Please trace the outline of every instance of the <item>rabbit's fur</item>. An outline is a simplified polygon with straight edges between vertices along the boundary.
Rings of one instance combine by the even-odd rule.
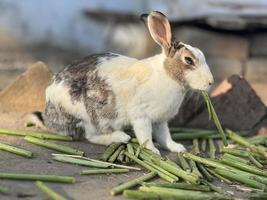
[[[120,142],[125,143],[129,141],[130,136],[123,132],[123,128],[131,125],[140,144],[144,144],[146,148],[150,149],[159,154],[152,141],[152,137],[164,148],[176,152],[184,151],[185,149],[181,144],[174,142],[171,138],[167,122],[176,115],[183,100],[185,94],[188,89],[199,90],[206,90],[213,81],[213,77],[205,60],[203,53],[198,49],[184,43],[172,41],[170,25],[167,18],[160,12],[153,11],[148,15],[142,16],[149,30],[152,37],[162,48],[162,53],[158,55],[141,60],[136,59],[112,53],[100,54],[88,56],[81,60],[73,63],[54,76],[53,80],[46,90],[46,108],[43,114],[44,124],[49,130],[76,137],[83,136],[93,143],[108,145],[113,142]]]

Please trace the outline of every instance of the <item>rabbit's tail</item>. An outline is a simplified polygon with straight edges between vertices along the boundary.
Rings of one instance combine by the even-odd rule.
[[[44,122],[43,113],[39,111],[34,111],[36,112],[29,113],[26,117],[26,121],[25,126],[29,127],[30,126],[34,126],[38,128],[45,129],[46,129]]]

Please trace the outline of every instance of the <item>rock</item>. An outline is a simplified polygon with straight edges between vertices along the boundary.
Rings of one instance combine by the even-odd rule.
[[[266,107],[267,105],[267,92],[266,88],[267,82],[258,82],[260,83],[254,82],[256,83],[251,83],[252,88],[254,89],[257,94],[261,99],[265,105]]]
[[[267,113],[266,107],[246,80],[237,75],[234,75],[223,81],[218,87],[217,86],[211,94],[213,104],[223,127],[232,129],[237,130],[247,130],[251,129],[261,121]],[[213,121],[208,121],[208,114],[206,106],[203,102],[196,113],[199,113],[195,116],[187,123],[185,125],[189,127],[208,128],[215,128]]]
[[[267,70],[267,59],[265,58],[251,58],[253,59],[249,59],[246,64],[246,69],[245,78],[250,82],[258,82],[256,83],[262,82],[266,82]]]
[[[52,72],[50,70],[45,64],[41,62],[37,62],[29,67],[27,71],[17,77],[17,79],[3,90],[0,93],[0,111],[5,112],[24,112],[39,111],[43,111],[45,102],[45,90],[52,76]]]
[[[202,50],[204,54],[208,57],[217,57],[230,58],[240,60],[244,60],[247,58],[249,50],[249,44],[248,40],[242,37],[235,36],[235,35],[219,33],[205,30],[197,28],[187,27],[183,27],[177,28],[173,31],[173,36],[178,40],[189,44],[193,46],[197,47]]]
[[[263,135],[267,135],[267,116],[252,129],[251,134]]]

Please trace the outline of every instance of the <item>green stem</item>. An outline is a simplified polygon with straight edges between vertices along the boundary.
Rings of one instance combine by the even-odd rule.
[[[0,150],[2,150],[12,153],[25,157],[30,158],[33,156],[33,153],[27,150],[26,150],[19,148],[9,145],[2,143],[0,143]]]
[[[12,135],[19,136],[30,136],[42,139],[60,140],[67,141],[72,141],[72,137],[68,136],[59,135],[54,133],[45,132],[29,131],[10,130],[8,130],[10,129],[0,129],[0,134]]]
[[[168,171],[173,174],[191,183],[195,183],[195,184],[199,182],[198,177],[192,176],[191,173],[185,171],[172,165],[167,162],[153,157],[152,160],[153,162],[159,166],[167,171]]]
[[[139,140],[138,142],[137,138],[131,138],[130,143],[134,143],[139,144]]]
[[[176,181],[176,180],[159,171],[147,164],[143,161],[139,159],[135,156],[127,152],[125,152],[126,157],[127,156],[134,161],[145,168],[149,170],[158,174],[158,176],[167,181],[172,183]]]
[[[184,157],[183,158],[183,153],[177,153],[178,160],[183,170],[184,170],[188,172],[192,171],[191,170],[191,169],[188,163]]]
[[[74,177],[66,176],[47,175],[42,175],[26,174],[8,173],[0,172],[0,179],[6,179],[21,180],[42,181],[54,182],[65,183],[73,183],[75,182],[75,178]]]
[[[218,174],[212,170],[211,169],[207,169],[209,173],[216,177],[220,180],[230,185],[233,184],[231,183],[233,182],[228,179]]]
[[[63,156],[54,156],[53,159],[60,162],[68,163],[78,165],[93,167],[103,168],[107,168],[111,166],[110,164],[99,163],[97,162],[87,160],[76,158],[69,157]]]
[[[124,162],[124,160],[126,156],[124,155],[125,151],[124,148],[119,154],[117,158],[117,161],[122,162],[120,163]]]
[[[70,147],[62,145],[60,145],[55,143],[49,142],[45,140],[40,139],[29,136],[26,136],[24,139],[29,142],[34,144],[38,145],[51,149],[59,151],[65,153],[69,154],[82,155],[85,153],[77,149]]]
[[[189,159],[191,159],[195,161],[196,162],[201,163],[205,165],[217,168],[218,167],[225,169],[229,169],[228,167],[220,163],[216,162],[213,160],[203,158],[189,153],[185,153],[184,156],[185,157]]]
[[[149,161],[145,160],[144,161],[144,162],[152,167],[153,167],[157,170],[163,173],[172,178],[176,181],[180,180],[179,179],[178,177],[165,170],[157,165],[156,165],[153,163]]]
[[[107,147],[105,151],[102,155],[100,159],[103,161],[108,161],[109,157],[115,152],[117,148],[120,148],[118,147],[122,144],[120,143],[113,143],[111,144]]]
[[[148,192],[152,192],[157,194],[162,197],[164,197],[182,200],[186,200],[190,199],[195,200],[206,200],[225,199],[232,199],[222,194],[213,193],[209,192],[193,191],[178,189],[166,188],[153,186],[149,187],[143,186],[139,188],[141,191]]]
[[[111,189],[110,194],[113,196],[123,192],[125,190],[133,187],[153,178],[157,175],[156,174],[155,172],[151,172],[147,174],[134,179],[127,182],[121,184]]]
[[[239,157],[226,153],[222,156],[222,158],[231,159],[236,160],[234,161],[240,162],[245,164],[249,164],[249,161],[245,159]]]
[[[210,158],[215,159],[216,157],[216,147],[215,147],[213,139],[209,138],[208,140],[209,146],[209,152]]]
[[[232,180],[245,184],[254,188],[263,189],[265,188],[265,185],[257,181],[250,179],[247,175],[246,177],[244,173],[240,174],[239,172],[226,170],[221,169],[217,168],[213,170],[220,175],[227,178],[228,179]]]
[[[208,186],[210,187],[210,189],[216,192],[221,194],[228,195],[224,190],[221,189],[223,188],[214,185],[214,184],[208,182],[204,180],[202,180],[202,184],[203,183]]]
[[[123,145],[122,145],[118,147],[113,154],[109,157],[108,162],[113,163],[114,163],[117,158],[122,150],[124,150],[125,146]]]
[[[260,136],[255,136],[251,138],[248,138],[248,140],[250,143],[255,145],[260,144],[265,144],[265,143],[267,140],[267,136],[265,135],[258,135]]]
[[[250,176],[250,179],[257,181],[266,185],[267,185],[267,179],[262,177],[256,176]],[[265,188],[265,190],[266,190],[266,189]]]
[[[249,179],[248,182],[250,181],[250,176],[260,176],[255,174],[254,174],[244,171],[241,170],[224,164],[217,161],[207,159],[196,156],[189,153],[188,153],[184,155],[184,156],[195,161],[206,165],[209,166],[213,167],[217,169],[222,169],[222,170],[230,173],[231,172],[241,176],[241,179],[239,180],[245,181],[242,179]],[[223,176],[231,180],[233,179],[229,178],[227,177],[229,176],[225,176],[219,173],[215,170],[214,171]],[[231,161],[234,163],[235,163],[235,161]]]
[[[250,193],[249,195],[249,199],[250,199],[261,200],[259,199],[266,200],[267,198],[267,192],[259,192],[255,193]]]
[[[41,190],[43,193],[47,194],[47,196],[53,200],[65,200],[65,198],[60,195],[47,186],[42,182],[41,181],[37,181],[36,184],[37,188]]]
[[[247,157],[248,159],[250,155],[251,155],[258,158],[262,158],[262,156],[256,153],[246,151],[238,149],[227,148],[223,148],[222,151],[223,153],[227,153],[233,155],[243,157]]]
[[[127,151],[132,154],[134,155],[134,151],[133,147],[131,143],[128,143],[127,146]]]
[[[157,154],[156,154],[150,150],[147,149],[143,147],[140,149],[140,154],[144,154],[148,157],[150,158],[151,157],[161,158],[161,156]],[[137,144],[133,144],[135,143],[132,144],[135,151],[137,151],[138,147],[141,147]]]
[[[180,166],[173,161],[167,158],[166,162],[169,163],[169,164],[174,166],[175,167],[182,169]]]
[[[224,148],[224,145],[222,141],[217,141],[219,152],[220,153],[222,153],[222,149]]]
[[[4,193],[3,194],[7,193],[9,189],[7,187],[1,186],[0,187],[0,193]]]
[[[193,133],[175,133],[171,135],[172,139],[175,140],[184,140],[201,139],[205,139],[209,138],[218,139],[221,137],[220,135],[216,133],[206,132],[197,132]]]
[[[250,154],[249,158],[252,163],[257,167],[262,169],[263,167],[263,165],[258,161],[251,155]]]
[[[234,141],[237,142],[237,143],[249,148],[251,151],[257,153],[261,155],[266,159],[267,157],[267,152],[266,148],[258,146],[256,146],[252,144],[247,140],[241,136],[228,129],[227,128],[226,132],[229,138],[230,138]]]
[[[127,169],[91,169],[89,170],[82,170],[80,173],[80,174],[85,175],[103,174],[120,173],[126,173],[130,171]]]
[[[142,185],[150,187],[153,186],[166,188],[181,189],[187,190],[202,191],[208,192],[210,191],[210,187],[205,185],[194,184],[180,183],[143,183]]]
[[[208,108],[209,106],[210,108],[211,116],[212,116],[214,123],[215,124],[223,142],[224,146],[227,146],[228,144],[224,131],[221,125],[217,115],[213,106],[210,98],[209,97],[208,93],[204,91],[202,91],[202,94],[206,102]]]
[[[200,163],[197,164],[197,165],[199,169],[207,180],[210,182],[214,181],[213,180],[213,177],[205,167],[206,166],[204,166]]]
[[[194,138],[193,141],[192,153],[196,155],[200,154],[199,143],[197,138]]]
[[[265,171],[252,166],[244,164],[245,163],[237,162],[236,160],[227,158],[223,157],[225,158],[222,158],[223,163],[226,163],[228,165],[244,171],[245,171],[255,174],[262,176],[266,176],[267,178],[267,172]]]
[[[104,162],[106,161],[102,161],[90,158],[78,155],[74,155],[60,154],[52,154],[52,156],[61,156],[68,157],[77,158],[85,160],[87,160],[101,164],[106,165],[112,166],[115,167],[128,169],[135,170],[141,170],[141,168],[129,166],[119,164]]]
[[[208,132],[214,134],[215,131],[216,133],[216,130],[200,129],[192,128],[176,127],[170,127],[169,129],[171,133],[176,132],[184,132],[188,133],[192,134],[190,133],[203,132]]]
[[[201,145],[201,149],[204,153],[206,151],[207,147],[207,140],[208,139],[204,138],[203,137]]]
[[[124,196],[132,199],[147,200],[169,200],[165,198],[167,197],[161,197],[160,195],[153,193],[149,192],[145,192],[133,190],[124,190],[123,193]],[[168,199],[170,200],[172,199]]]
[[[196,175],[198,177],[202,178],[203,176],[202,175],[198,169],[196,164],[192,159],[191,161],[190,159],[189,164],[192,170],[192,174]]]

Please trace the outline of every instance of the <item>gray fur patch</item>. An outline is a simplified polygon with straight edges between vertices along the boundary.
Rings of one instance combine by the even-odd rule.
[[[88,73],[94,71],[101,62],[102,58],[106,58],[106,60],[109,60],[113,58],[118,56],[118,55],[111,53],[104,53],[102,54],[98,54],[90,55],[80,60],[75,61],[66,67],[54,77],[54,81],[59,82],[63,81],[66,85],[70,87],[70,90],[69,90],[72,100],[75,101],[79,100],[82,95],[85,91],[85,89],[87,82],[87,77]]]
[[[73,103],[76,101],[83,101],[86,107],[87,112],[91,119],[91,123],[101,132],[112,132],[111,125],[106,125],[106,127],[100,127],[100,123],[101,119],[106,119],[111,120],[117,118],[117,113],[115,109],[116,102],[115,95],[110,89],[108,84],[97,74],[97,66],[103,61],[107,61],[118,56],[118,55],[110,53],[106,53],[104,54],[97,54],[86,57],[69,65],[55,76],[54,77],[53,82],[59,83],[62,82],[69,88],[69,92]],[[79,138],[84,137],[85,132],[84,127],[81,126],[82,120],[75,117],[69,114],[59,105],[53,105],[49,100],[46,104],[44,115],[44,121],[45,125],[49,130],[63,134],[72,136],[75,138]]]
[[[84,137],[84,128],[78,125],[81,123],[81,120],[76,118],[73,116],[65,112],[65,110],[60,106],[54,106],[49,100],[47,103],[46,101],[46,106],[44,114],[44,123],[47,128],[52,131],[63,135],[67,135],[71,136],[76,139],[79,139]]]
[[[97,71],[94,72],[87,76],[86,93],[84,93],[84,100],[87,111],[92,121],[91,121],[97,129],[101,129],[103,127],[99,127],[99,121],[102,119],[109,119],[111,120],[116,118],[117,117],[117,113],[115,109],[116,104],[116,100],[115,95],[111,89],[110,89],[108,84],[98,75]]]

